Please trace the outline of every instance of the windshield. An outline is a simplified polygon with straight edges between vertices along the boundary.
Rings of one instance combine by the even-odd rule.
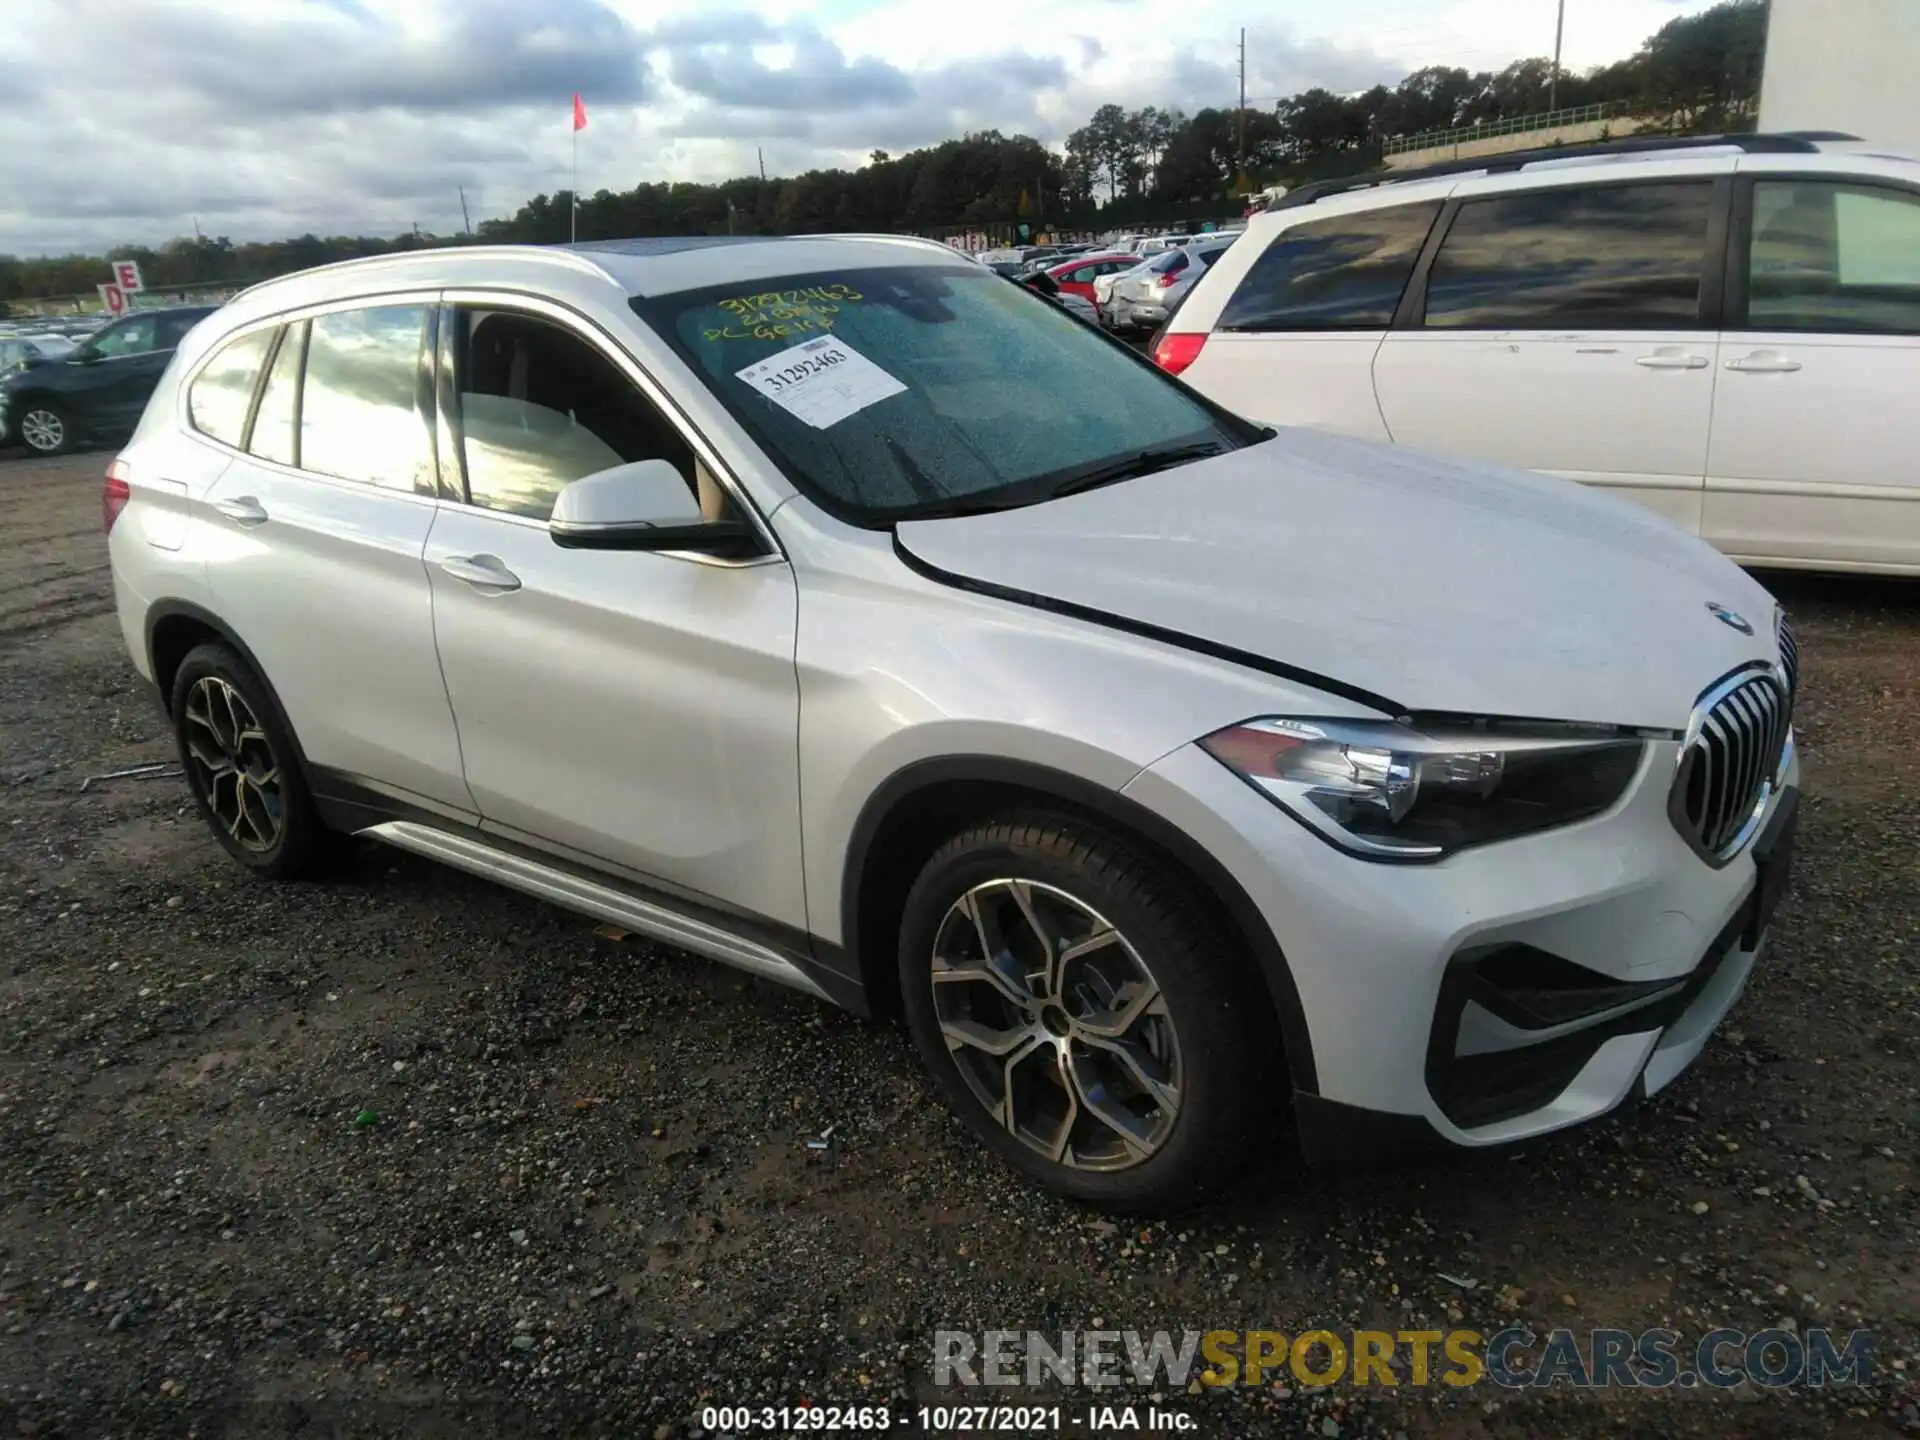
[[[969,263],[933,264],[825,272],[699,291],[638,298],[632,302],[805,493],[852,523],[879,526],[905,519],[1033,503],[1067,491],[1254,442],[1262,433],[1209,405],[1064,310]]]

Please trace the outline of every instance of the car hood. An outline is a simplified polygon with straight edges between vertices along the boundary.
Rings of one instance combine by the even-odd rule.
[[[1017,510],[899,524],[895,542],[907,560],[937,577],[1136,629],[1148,627],[1214,652],[1234,652],[1348,694],[1365,693],[1395,711],[1548,719],[1679,730],[1710,683],[1748,661],[1776,661],[1776,605],[1761,586],[1710,547],[1630,503],[1565,482],[1312,431],[1286,428],[1269,441],[1175,469]],[[1755,633],[1746,635],[1714,614],[1716,604],[1735,612]]]
[[[18,375],[36,371],[42,371],[62,363],[68,357],[62,356],[32,356],[24,357],[14,366],[1,373],[8,375]]]

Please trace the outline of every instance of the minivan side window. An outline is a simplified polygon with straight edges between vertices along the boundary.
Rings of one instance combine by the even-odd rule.
[[[1901,335],[1920,335],[1920,195],[1868,186],[1803,180],[1755,182],[1753,234],[1748,271],[1747,328],[1757,330]]]
[[[1472,200],[1462,204],[1437,253],[1427,285],[1425,325],[1429,328],[1520,329],[1575,327],[1604,330],[1698,328],[1714,187],[1708,180],[1557,189]]]
[[[546,520],[561,489],[573,480],[626,463],[653,458],[669,460],[688,482],[690,492],[710,510],[719,492],[705,493],[697,481],[693,452],[672,424],[603,352],[563,326],[523,313],[461,307],[454,313],[453,354],[460,421],[461,455],[471,505]]]
[[[265,362],[276,333],[271,327],[237,337],[221,348],[192,381],[188,389],[188,414],[192,428],[209,437],[237,449],[242,443],[247,416],[261,368]]]
[[[1295,225],[1282,232],[1259,255],[1224,308],[1216,329],[1248,331],[1379,329],[1389,326],[1441,205],[1438,201],[1361,212]]]
[[[364,308],[319,315],[311,321],[302,391],[299,436],[300,468],[311,472],[429,496],[436,492],[432,434],[429,424],[432,385],[427,336],[433,312],[429,306],[405,305]]]

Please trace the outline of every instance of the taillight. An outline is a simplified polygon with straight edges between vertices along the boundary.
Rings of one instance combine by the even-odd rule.
[[[1170,270],[1158,275],[1154,282],[1154,288],[1164,290],[1170,288],[1175,284],[1179,277],[1177,272]]]
[[[130,468],[123,459],[115,459],[107,468],[102,495],[102,512],[103,530],[110,532],[120,514],[130,500],[131,493],[128,479]]]
[[[1164,332],[1158,338],[1152,347],[1152,358],[1157,365],[1171,375],[1178,375],[1191,365],[1201,352],[1207,337],[1206,332],[1190,333]]]

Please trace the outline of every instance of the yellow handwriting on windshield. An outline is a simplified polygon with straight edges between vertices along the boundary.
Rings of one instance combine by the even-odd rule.
[[[715,307],[724,313],[724,323],[703,329],[704,338],[710,342],[737,340],[778,340],[831,330],[843,306],[862,300],[860,292],[842,283],[738,296],[723,300]]]

